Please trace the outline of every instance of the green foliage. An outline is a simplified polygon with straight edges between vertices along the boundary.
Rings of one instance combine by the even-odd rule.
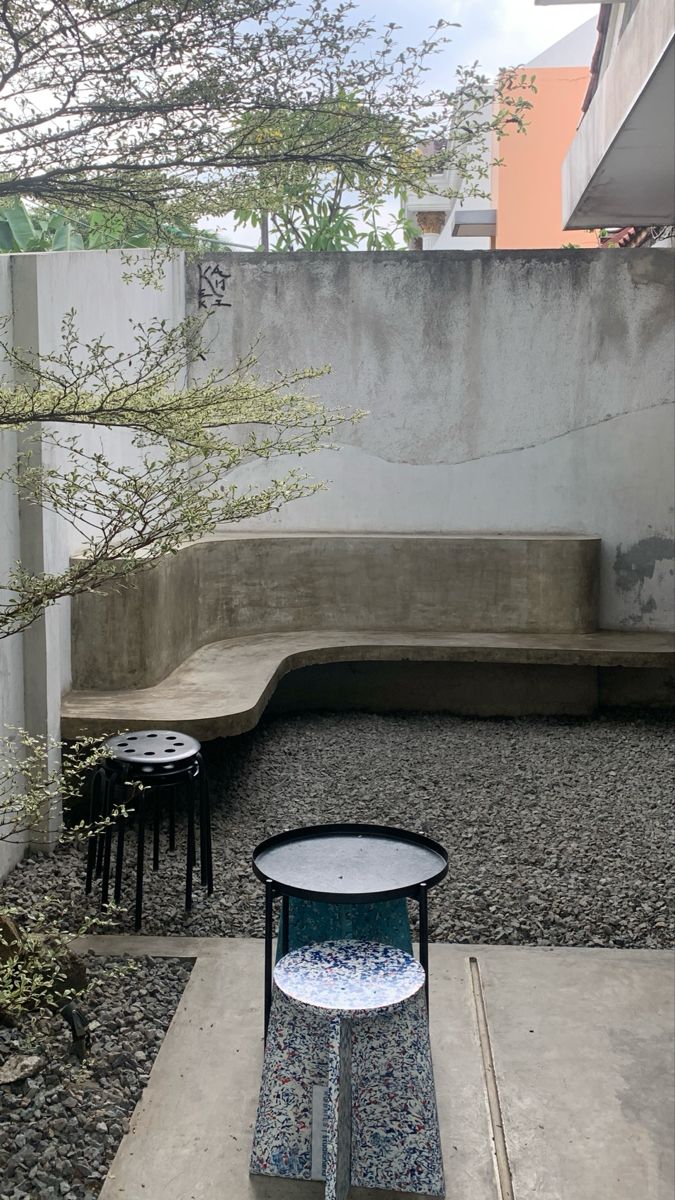
[[[62,213],[42,214],[38,211],[30,211],[20,198],[15,198],[11,203],[0,206],[0,252],[12,253],[57,250],[80,250],[84,248],[84,242],[82,236],[66,218]]]
[[[159,222],[130,212],[126,213],[96,209],[81,214],[50,211],[44,207],[27,204],[19,197],[0,207],[0,253],[37,252],[42,251],[127,249],[160,246],[187,248],[201,253],[228,251],[228,244],[218,237],[200,230],[186,222],[167,220]]]
[[[46,895],[42,906],[26,914],[15,909],[2,909],[2,916],[11,918],[16,917],[20,920],[20,937],[16,941],[5,936],[0,925],[0,1024],[20,1025],[46,1009],[60,1009],[68,1000],[82,997],[88,988],[84,970],[77,972],[78,978],[73,980],[69,946],[75,938],[110,929],[117,923],[111,916],[86,918],[75,932],[61,931],[56,915],[63,903],[58,898]]]
[[[533,81],[515,72],[503,72],[495,84],[473,68],[460,68],[456,90],[442,95],[452,130],[442,138],[423,140],[424,124],[414,126],[387,112],[372,111],[360,91],[338,94],[329,110],[316,112],[310,129],[293,114],[275,115],[263,124],[246,113],[239,121],[241,138],[252,142],[261,166],[234,211],[236,224],[261,227],[263,248],[279,251],[308,250],[390,250],[405,247],[419,231],[405,216],[405,195],[430,191],[444,197],[487,195],[491,165],[497,161],[487,150],[493,138],[502,139],[510,124],[522,132],[530,102],[520,91],[536,91]],[[340,145],[344,156],[318,164],[306,161],[302,151],[318,142]],[[300,153],[295,161],[269,164],[274,148],[300,142]],[[388,213],[383,202],[388,195],[398,202],[397,214]]]
[[[35,840],[47,839],[46,830],[61,820],[62,815],[80,804],[88,775],[105,756],[102,738],[83,738],[67,747],[53,739],[32,735],[25,730],[5,728],[0,739],[0,842],[24,842],[27,834]],[[129,791],[129,806],[119,803],[107,818],[91,823],[80,820],[71,821],[61,835],[64,840],[75,842],[95,836],[120,816],[126,816],[133,808],[133,795]]]
[[[52,739],[33,736],[23,729],[5,730],[0,738],[0,842],[24,842],[27,835],[47,845],[47,831],[81,804],[88,775],[106,755],[101,739],[82,739],[66,748]],[[74,971],[68,949],[73,938],[95,930],[107,929],[115,924],[112,907],[108,915],[84,920],[74,933],[63,930],[62,898],[46,895],[39,906],[27,912],[4,908],[0,909],[0,1023],[19,1024],[46,1008],[57,1009],[83,991],[84,972]],[[131,812],[126,804],[117,804],[107,817],[88,823],[76,816],[60,829],[59,841],[70,843],[86,841]],[[20,920],[20,928],[13,924],[13,916]],[[133,805],[134,795],[130,789],[129,800]]]
[[[230,470],[253,460],[271,460],[286,455],[305,455],[327,445],[339,424],[356,420],[363,414],[326,410],[302,389],[306,383],[324,371],[309,368],[263,381],[255,375],[255,359],[251,354],[228,372],[196,370],[204,358],[202,320],[192,317],[171,328],[164,320],[148,326],[132,326],[134,346],[129,352],[117,351],[103,335],[84,343],[79,336],[75,314],[70,311],[63,320],[61,348],[36,360],[0,334],[0,347],[17,383],[6,375],[0,385],[0,430],[24,430],[19,459],[0,475],[14,487],[22,499],[56,512],[76,530],[83,551],[60,572],[35,574],[18,561],[0,592],[0,639],[25,628],[60,597],[88,590],[150,566],[156,559],[224,524],[259,515],[321,488],[296,467],[261,487],[238,487],[226,480]],[[76,427],[124,428],[130,433],[130,451],[116,461],[81,438]],[[191,364],[189,383],[182,382],[186,366]]]
[[[529,103],[522,93],[530,77],[507,71],[494,85],[473,66],[460,69],[453,91],[428,87],[429,62],[447,43],[450,23],[440,20],[416,46],[401,47],[394,21],[379,29],[371,20],[359,18],[356,3],[327,0],[218,0],[169,0],[132,4],[124,0],[52,0],[48,6],[12,0],[0,19],[0,204],[26,199],[67,216],[95,212],[130,213],[149,220],[153,237],[161,232],[168,210],[180,224],[241,210],[280,212],[284,205],[271,202],[286,183],[295,206],[299,181],[310,198],[324,199],[314,179],[341,173],[365,212],[395,190],[419,191],[431,170],[452,170],[460,179],[486,178],[478,141],[486,134],[520,129]],[[311,244],[354,244],[353,214],[331,214],[338,233],[328,234],[324,213],[317,211]],[[391,244],[373,228],[370,245]]]

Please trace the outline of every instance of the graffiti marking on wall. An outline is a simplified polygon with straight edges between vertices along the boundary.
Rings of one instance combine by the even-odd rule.
[[[198,265],[199,278],[198,293],[198,305],[200,309],[218,307],[229,307],[233,306],[225,298],[227,282],[231,277],[219,264],[211,262]]]

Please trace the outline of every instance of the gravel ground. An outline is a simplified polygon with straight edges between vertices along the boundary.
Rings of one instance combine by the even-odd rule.
[[[191,971],[190,960],[138,959],[130,966],[113,959],[102,960],[88,956],[87,964],[92,985],[83,1004],[89,1017],[99,1022],[89,1055],[83,1064],[69,1054],[70,1033],[60,1018],[39,1018],[29,1043],[20,1031],[0,1029],[0,1062],[13,1052],[44,1055],[44,1068],[23,1082],[0,1086],[0,1200],[95,1200],[133,1111]],[[110,968],[117,968],[111,979]]]
[[[674,830],[671,807],[675,742],[667,713],[617,711],[591,720],[558,718],[473,720],[443,715],[306,714],[269,718],[242,739],[212,743],[205,748],[213,799],[215,895],[208,900],[197,885],[192,914],[182,911],[184,844],[171,856],[163,843],[159,873],[146,869],[144,933],[262,937],[262,891],[250,868],[251,851],[259,840],[282,829],[325,821],[357,820],[405,826],[439,839],[450,851],[450,872],[445,882],[430,894],[430,937],[437,941],[666,948],[674,943],[674,916],[667,889],[672,880]],[[71,848],[46,859],[26,860],[0,890],[0,901],[20,906],[48,891],[55,897],[54,912],[71,928],[97,909],[95,898],[85,905],[83,852]],[[131,928],[134,846],[129,838],[123,901],[130,906],[121,927]]]
[[[405,826],[439,839],[451,853],[448,879],[430,894],[430,934],[433,939],[468,942],[664,948],[675,942],[673,906],[669,904],[674,835],[671,806],[675,746],[670,719],[662,713],[615,713],[595,719],[470,720],[441,715],[311,714],[268,718],[251,735],[205,747],[213,804],[215,895],[208,900],[197,885],[193,913],[183,912],[184,829],[179,829],[178,850],[170,856],[164,835],[159,873],[146,869],[145,933],[262,937],[262,892],[249,867],[254,844],[280,829],[326,821],[357,820]],[[23,1083],[0,1087],[0,1200],[95,1200],[187,980],[189,962],[146,959],[114,980],[106,979],[100,959],[89,968],[96,981],[86,1007],[99,1022],[91,1055],[83,1066],[69,1056],[66,1026],[41,1024],[33,1051],[48,1053],[43,1071]],[[23,860],[0,890],[0,903],[26,910],[39,903],[64,928],[77,929],[85,916],[98,914],[96,897],[84,900],[84,850],[68,848],[50,857]],[[134,844],[129,836],[121,929],[132,926]],[[0,1031],[0,1060],[21,1044],[17,1031]]]

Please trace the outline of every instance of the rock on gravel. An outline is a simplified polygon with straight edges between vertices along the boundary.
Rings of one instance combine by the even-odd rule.
[[[147,1079],[152,1064],[186,984],[192,964],[189,960],[137,959],[132,963],[89,956],[87,964],[92,986],[83,1003],[84,1010],[98,1022],[90,1053],[83,1064],[69,1055],[70,1035],[60,1017],[39,1017],[29,1037],[25,1029],[0,1030],[0,1061],[19,1051],[39,1054],[44,1060],[42,1070],[21,1082],[0,1086],[0,1196],[5,1200],[95,1200]],[[143,1061],[138,1063],[133,1055],[142,1048]]]
[[[466,942],[667,948],[675,941],[670,886],[673,849],[672,791],[675,743],[670,715],[656,712],[615,711],[593,719],[537,718],[476,720],[441,714],[298,714],[268,718],[247,736],[211,743],[204,748],[213,799],[215,895],[208,900],[197,883],[193,912],[183,911],[184,829],[174,855],[168,854],[164,829],[159,873],[147,866],[143,933],[161,934],[263,936],[262,890],[250,869],[251,850],[259,840],[282,829],[327,821],[354,820],[399,825],[437,837],[450,851],[448,879],[430,894],[430,934],[433,939]],[[19,906],[48,892],[57,898],[53,912],[72,928],[97,909],[96,895],[84,903],[84,852],[70,848],[48,859],[25,861],[5,883],[0,899]],[[129,907],[121,927],[132,928],[134,835],[127,846],[124,898]]]

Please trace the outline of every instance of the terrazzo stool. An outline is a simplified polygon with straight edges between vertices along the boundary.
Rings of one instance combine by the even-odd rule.
[[[401,949],[370,942],[345,940],[327,942],[294,950],[278,961],[274,973],[275,986],[249,1172],[295,1179],[325,1179],[325,1200],[346,1200],[350,1185],[436,1196],[445,1196],[441,1151],[424,990],[425,974],[419,963]]]

